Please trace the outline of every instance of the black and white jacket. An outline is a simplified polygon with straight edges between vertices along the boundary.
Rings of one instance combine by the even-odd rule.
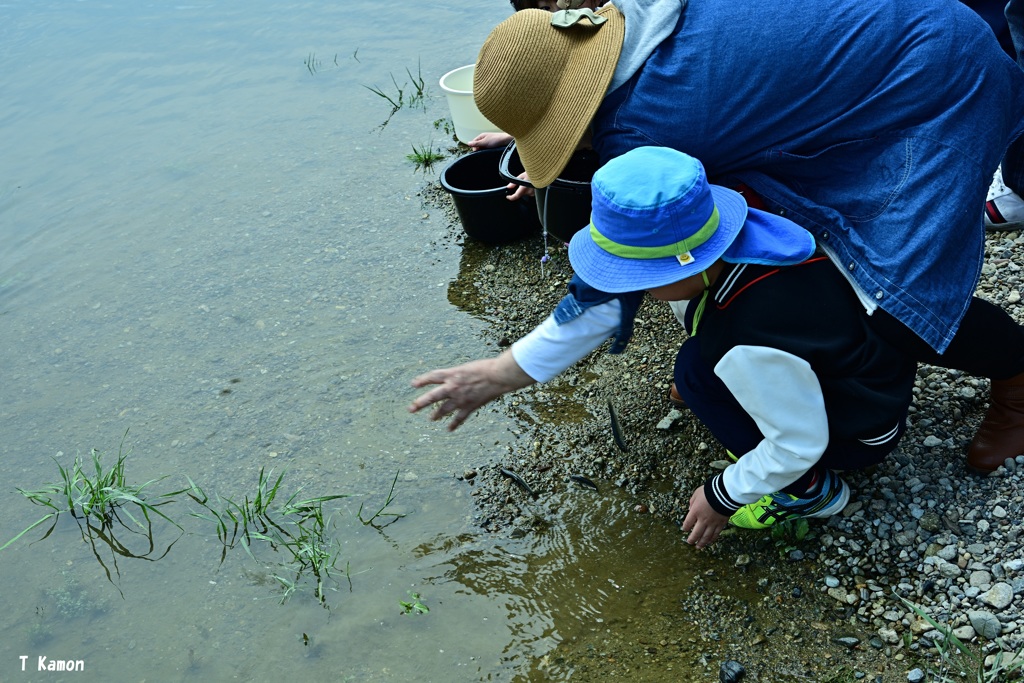
[[[734,465],[715,477],[704,490],[716,492],[711,505],[724,514],[785,487],[818,462],[831,440],[855,440],[866,444],[892,448],[911,399],[916,363],[881,339],[869,325],[869,318],[844,277],[826,257],[819,256],[792,267],[728,264],[708,293],[695,333],[700,342],[700,354],[759,428],[764,439]],[[687,328],[693,335],[694,305],[688,307]],[[840,463],[830,463],[834,469],[843,469]]]

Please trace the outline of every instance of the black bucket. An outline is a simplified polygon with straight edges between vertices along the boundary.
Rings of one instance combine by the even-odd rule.
[[[535,189],[535,200],[539,219],[547,233],[567,243],[578,230],[589,225],[591,212],[591,180],[598,167],[597,153],[588,149],[575,152],[557,179],[547,187]],[[524,169],[513,141],[506,147],[501,156],[500,173],[506,181],[533,188],[530,182],[517,177]]]
[[[450,165],[441,173],[440,182],[443,188],[451,194],[459,217],[467,235],[482,242],[493,244],[506,243],[540,234],[541,227],[533,201],[508,201],[508,183],[499,172],[499,161],[502,149],[486,149],[462,156]]]

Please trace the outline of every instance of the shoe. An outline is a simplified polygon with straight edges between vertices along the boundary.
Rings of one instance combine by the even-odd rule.
[[[986,230],[1009,230],[1024,227],[1024,199],[1003,183],[1001,168],[996,171],[985,205],[984,219]]]
[[[969,447],[967,457],[967,467],[977,472],[987,473],[995,470],[1008,459],[1024,453],[1024,373],[1007,380],[995,380],[991,381],[990,402],[988,410]]]
[[[678,392],[676,386],[674,382],[672,382],[670,388],[669,397],[669,401],[677,407],[682,408],[686,407],[685,401],[683,400],[681,396]]]
[[[831,470],[825,470],[825,478],[819,493],[813,497],[803,498],[780,492],[764,496],[757,502],[745,505],[731,516],[730,521],[734,526],[750,529],[765,529],[780,521],[795,518],[825,518],[839,513],[848,503],[850,496],[850,488],[841,477]]]

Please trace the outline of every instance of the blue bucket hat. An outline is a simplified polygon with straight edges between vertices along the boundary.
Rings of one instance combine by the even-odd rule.
[[[720,258],[732,262],[790,265],[803,261],[815,252],[814,236],[793,222],[755,209],[749,216],[745,199],[735,191],[708,183],[702,163],[687,154],[664,147],[639,147],[611,160],[597,171],[592,180],[592,211],[590,228],[577,231],[569,243],[569,256],[573,269],[587,284],[601,291],[616,293],[644,290],[667,285],[703,272]]]

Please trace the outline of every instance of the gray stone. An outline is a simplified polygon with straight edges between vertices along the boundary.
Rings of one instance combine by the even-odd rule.
[[[976,587],[983,588],[983,589],[992,583],[992,575],[987,571],[981,570],[971,571],[969,579],[969,584]]]
[[[942,576],[948,578],[954,578],[958,577],[962,574],[962,570],[958,565],[948,562],[943,562],[937,565],[937,569]]]
[[[974,627],[968,624],[953,629],[952,634],[962,642],[967,642],[973,639],[977,634],[977,633]]]
[[[892,628],[886,627],[878,628],[878,635],[882,642],[886,644],[894,645],[900,643],[900,635]]]
[[[982,602],[998,610],[1002,610],[1011,604],[1013,600],[1014,593],[1012,585],[1002,582],[993,585],[990,590],[980,595],[978,599]]]
[[[987,639],[993,639],[999,636],[1002,631],[1002,627],[997,617],[988,611],[976,610],[970,610],[967,615],[972,627],[977,634]]]
[[[1024,559],[1016,558],[1002,563],[1004,568],[1008,571],[1013,572],[1017,572],[1024,568]]]
[[[740,683],[746,672],[742,665],[734,660],[729,660],[721,663],[720,668],[719,679],[720,683]]]

